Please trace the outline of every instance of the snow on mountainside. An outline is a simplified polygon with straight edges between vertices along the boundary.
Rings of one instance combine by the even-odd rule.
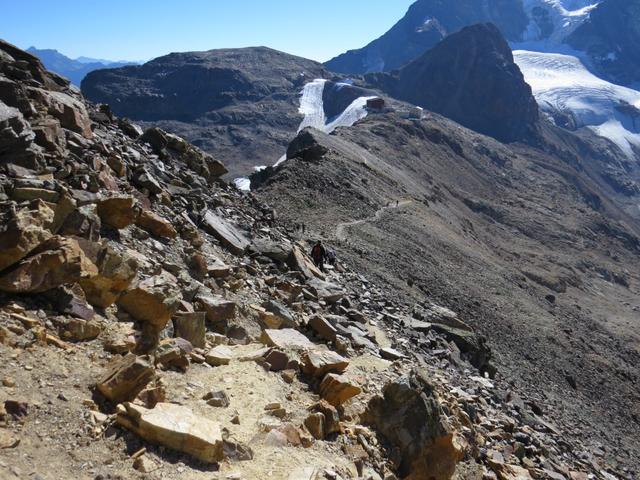
[[[339,127],[350,127],[358,121],[367,116],[367,112],[366,105],[368,100],[376,97],[358,97],[339,114],[334,118],[328,119],[326,115],[323,97],[325,86],[328,80],[322,79],[316,79],[305,85],[301,93],[299,111],[304,117],[299,126],[298,132],[308,127],[312,127],[329,134]],[[234,179],[234,182],[239,189],[247,191],[250,190],[251,184],[249,178],[242,177]],[[273,166],[277,166],[286,160],[286,155],[283,155]]]
[[[613,84],[599,78],[589,71],[581,60],[575,56],[555,53],[545,53],[520,50],[515,50],[514,54],[515,60],[532,89],[540,108],[549,113],[558,112],[569,116],[576,128],[589,127],[598,134],[611,140],[630,156],[634,154],[632,146],[640,147],[640,122],[632,116],[623,112],[630,110],[624,108],[625,104],[640,109],[640,92]]]
[[[554,43],[560,43],[578,27],[588,16],[590,12],[598,5],[599,1],[589,0],[524,0],[523,5],[530,22],[523,36],[524,41],[544,41]]]

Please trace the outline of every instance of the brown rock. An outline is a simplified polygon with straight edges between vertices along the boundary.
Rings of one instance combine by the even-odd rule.
[[[139,457],[134,460],[133,467],[136,470],[142,473],[151,473],[159,468],[151,459],[144,455]]]
[[[122,426],[130,430],[147,441],[173,449],[190,455],[206,463],[213,463],[222,461],[224,456],[222,434],[219,424],[206,418],[195,415],[192,411],[185,407],[167,403],[159,403],[151,410],[129,403],[125,403],[118,413],[116,420]]]
[[[324,414],[324,426],[326,436],[336,433],[342,433],[342,428],[339,415],[337,409],[326,401],[322,399],[309,409],[313,412],[318,412]]]
[[[20,261],[28,254],[52,236],[50,229],[54,219],[54,211],[43,202],[37,201],[26,208],[19,210],[5,226],[0,228],[0,271]]]
[[[84,291],[88,302],[96,306],[105,308],[115,303],[119,297],[129,286],[135,277],[138,267],[137,260],[124,253],[120,253],[107,242],[99,243],[79,241],[80,246],[86,254],[98,268],[98,274],[90,278],[81,280],[80,284]]]
[[[319,391],[320,395],[332,405],[336,406],[341,405],[362,392],[361,388],[343,376],[332,374],[327,374],[321,382]]]
[[[131,196],[115,196],[98,201],[97,206],[97,212],[101,220],[104,224],[116,229],[122,229],[134,223],[138,217],[139,213],[135,198]]]
[[[218,345],[209,351],[206,355],[206,362],[211,365],[214,366],[228,365],[233,358],[233,354],[232,350],[228,347],[223,345]]]
[[[92,320],[85,320],[77,318],[59,318],[54,320],[54,323],[58,329],[60,337],[66,341],[79,342],[93,340],[99,336],[103,329],[101,324]]]
[[[206,331],[205,324],[205,312],[195,312],[191,313],[183,312],[179,312],[174,315],[173,320],[175,331],[175,336],[188,340],[195,348],[204,348],[206,343],[205,338]]]
[[[250,244],[249,240],[237,228],[227,221],[210,210],[204,214],[203,224],[204,228],[221,242],[226,247],[233,253],[237,255],[243,254]]]
[[[324,440],[325,436],[325,418],[323,414],[319,412],[315,412],[308,415],[304,422],[305,426],[309,432],[315,439],[320,440]]]
[[[508,464],[488,458],[489,465],[496,474],[499,480],[533,480],[528,470],[522,467]]]
[[[48,203],[57,203],[60,198],[60,193],[56,191],[43,188],[17,187],[11,191],[11,198],[19,202],[26,201],[41,200]]]
[[[119,357],[113,360],[107,367],[106,371],[96,385],[97,388],[106,398],[115,403],[119,403],[133,400],[155,377],[155,371],[148,358],[138,357],[134,354],[130,353],[123,357]]]
[[[177,289],[177,280],[166,271],[159,275],[145,279],[137,284],[120,296],[118,304],[137,320],[149,324],[157,331],[161,331],[177,310],[182,296]]]
[[[0,290],[15,293],[35,293],[44,292],[62,285],[76,283],[82,280],[96,276],[98,272],[97,267],[87,258],[76,240],[55,236],[45,242],[32,252],[32,256],[24,260],[0,277]]]
[[[278,372],[286,369],[289,362],[289,358],[287,354],[281,351],[277,350],[270,350],[268,354],[263,358],[270,366],[270,371]]]
[[[362,418],[364,423],[374,426],[398,452],[399,458],[398,474],[402,478],[417,480],[449,480],[455,473],[457,463],[463,458],[463,452],[458,446],[434,393],[433,388],[423,376],[413,373],[406,379],[399,379],[388,384],[383,389],[383,395],[372,398]]]
[[[230,401],[226,392],[222,391],[211,391],[203,396],[203,400],[207,401],[207,404],[214,407],[227,407],[230,405]]]
[[[314,345],[306,336],[294,329],[281,329],[281,330],[265,329],[262,334],[261,340],[265,345],[272,346],[282,349],[301,349],[310,348]]]
[[[58,119],[63,127],[73,131],[79,133],[84,137],[90,139],[93,135],[91,128],[91,121],[85,107],[81,102],[66,94],[61,92],[39,90],[42,99],[48,108],[48,113]]]
[[[173,239],[177,237],[177,231],[169,221],[149,210],[143,210],[140,214],[135,223],[141,228],[158,237]]]
[[[66,236],[77,236],[92,241],[98,241],[100,237],[101,222],[100,218],[97,214],[95,205],[86,205],[72,211],[67,215],[58,232],[60,234]]]
[[[201,310],[205,311],[207,321],[213,324],[229,320],[235,317],[237,305],[234,301],[228,300],[219,296],[203,296],[197,296],[195,300],[196,307]]]
[[[184,339],[175,339],[166,339],[161,341],[154,351],[154,360],[156,365],[161,365],[165,368],[173,368],[182,371],[186,371],[190,364],[189,355],[193,348],[189,342],[184,341],[180,342]]]
[[[325,277],[323,273],[318,269],[310,258],[302,252],[302,251],[298,246],[294,246],[288,258],[287,263],[291,269],[301,272],[308,280],[315,278],[324,279]]]
[[[337,329],[330,324],[327,320],[322,317],[318,315],[314,315],[314,316],[310,318],[308,324],[319,336],[325,340],[330,341],[335,341],[337,333]]]
[[[343,373],[349,364],[348,360],[333,351],[327,350],[308,350],[303,357],[303,372],[308,375],[319,378],[330,372]]]

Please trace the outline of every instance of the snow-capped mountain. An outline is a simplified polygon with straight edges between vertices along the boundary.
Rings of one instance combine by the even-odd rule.
[[[472,23],[491,22],[499,28],[514,50],[515,60],[532,89],[541,109],[561,126],[572,129],[585,127],[611,140],[630,156],[635,156],[634,147],[640,146],[640,93],[633,85],[640,85],[640,11],[640,0],[486,0],[471,2],[464,0],[445,2],[438,0],[419,0],[410,7],[406,15],[384,35],[360,50],[352,50],[326,63],[329,68],[344,73],[364,73],[396,70],[432,48],[445,37]]]

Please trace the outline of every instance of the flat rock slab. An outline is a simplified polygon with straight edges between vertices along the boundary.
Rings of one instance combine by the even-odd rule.
[[[327,374],[322,381],[320,385],[320,396],[332,405],[334,406],[338,406],[346,402],[355,396],[361,393],[361,388],[350,381],[350,380],[343,376],[334,374]]]
[[[226,247],[233,253],[237,255],[243,254],[250,244],[250,241],[234,226],[230,223],[210,210],[205,213],[203,221],[205,229],[215,237]]]
[[[219,424],[208,419],[194,414],[191,410],[183,406],[166,403],[159,403],[151,410],[127,402],[119,410],[117,417],[117,423],[149,442],[176,450],[190,455],[206,463],[214,463],[224,459],[222,432]]]
[[[318,279],[313,279],[308,282],[308,286],[314,290],[318,299],[326,301],[328,303],[334,303],[340,300],[345,296],[345,292],[342,287],[336,284],[328,282]]]
[[[262,334],[261,340],[265,345],[272,346],[282,349],[304,349],[313,347],[314,345],[306,336],[294,329],[282,329],[278,330],[272,329],[265,329]]]
[[[155,371],[151,363],[147,358],[139,357],[132,353],[130,353],[125,356],[116,358],[108,365],[106,370],[103,375],[96,384],[97,389],[108,399],[115,403],[133,400],[155,377]]]
[[[211,365],[214,366],[228,365],[234,357],[234,352],[228,347],[223,345],[219,345],[210,350],[206,355],[206,362]]]
[[[303,356],[304,365],[303,369],[305,374],[320,378],[329,373],[341,373],[345,371],[349,364],[348,360],[337,353],[330,350],[310,350]]]

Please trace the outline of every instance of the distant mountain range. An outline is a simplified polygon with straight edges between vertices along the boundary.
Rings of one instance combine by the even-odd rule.
[[[30,47],[27,51],[36,56],[42,61],[46,68],[69,79],[73,84],[79,87],[81,82],[88,73],[95,70],[106,68],[115,68],[127,65],[134,65],[141,62],[115,61],[85,57],[79,57],[75,59],[70,58],[53,49],[38,49],[34,47]]]

